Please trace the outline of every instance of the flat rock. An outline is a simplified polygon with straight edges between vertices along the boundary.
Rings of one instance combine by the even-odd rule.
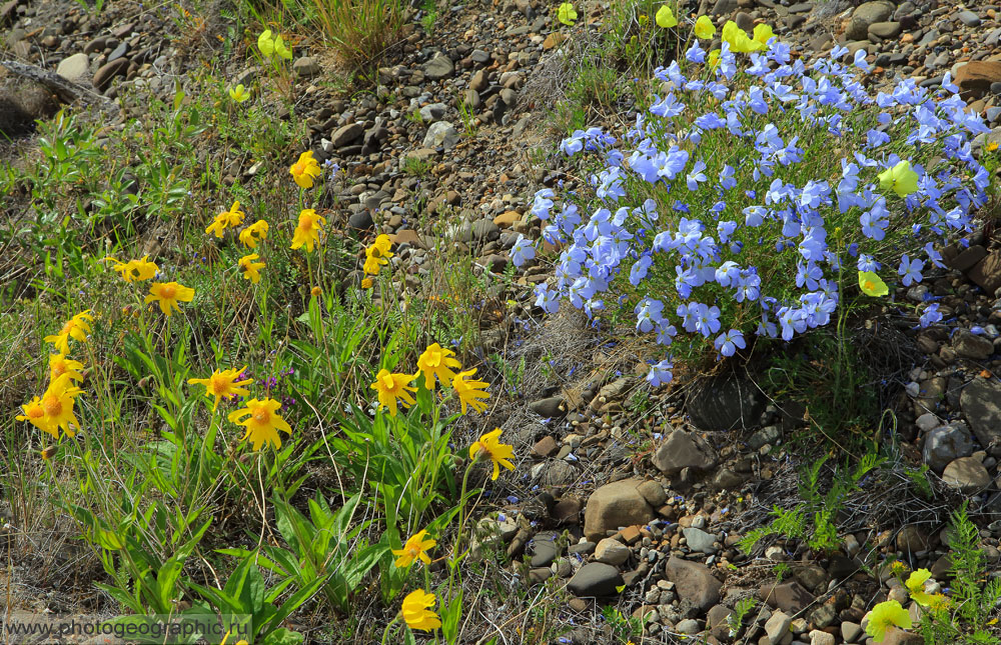
[[[453,124],[447,121],[440,121],[430,125],[423,141],[424,148],[443,148],[447,150],[456,146],[460,140],[460,136]]]
[[[559,548],[556,540],[557,536],[556,532],[546,531],[538,534],[532,539],[532,555],[530,563],[531,567],[548,567],[559,555]]]
[[[868,28],[867,33],[870,36],[874,36],[880,39],[887,39],[896,38],[900,33],[902,29],[901,23],[892,21],[885,21],[871,24]]]
[[[759,598],[772,607],[791,614],[797,614],[804,608],[813,602],[815,598],[801,585],[796,580],[783,583],[762,585],[759,589]]]
[[[967,422],[983,448],[990,450],[994,448],[1001,451],[1001,383],[995,379],[976,378],[962,390],[960,397],[960,407]]]
[[[311,57],[300,57],[294,62],[292,68],[299,78],[309,78],[317,75],[320,73],[321,69],[316,60]]]
[[[958,68],[954,82],[963,92],[987,93],[993,82],[1001,81],[1001,61],[972,61]]]
[[[983,360],[987,358],[994,352],[993,343],[988,339],[977,335],[965,329],[958,329],[954,335],[952,341],[953,347],[959,357],[977,360]]]
[[[675,591],[680,599],[689,601],[701,611],[705,612],[719,601],[722,583],[713,576],[711,570],[703,564],[682,559],[671,555],[665,566],[665,577],[675,584]]]
[[[452,76],[454,72],[454,65],[451,59],[446,55],[442,53],[438,53],[435,57],[430,60],[424,67],[424,71],[428,78],[432,80],[438,80]]]
[[[693,551],[709,554],[716,554],[716,549],[713,545],[715,541],[715,536],[697,528],[689,527],[683,529],[683,533],[686,539],[689,549]]]
[[[948,485],[959,490],[965,494],[971,494],[976,493],[988,487],[992,481],[988,472],[981,461],[973,457],[963,457],[950,462],[943,471],[941,479]]]
[[[576,597],[605,597],[615,595],[618,587],[625,583],[616,567],[604,563],[592,562],[584,565],[568,582],[567,587]]]
[[[356,122],[342,126],[333,132],[330,138],[333,145],[338,148],[342,148],[351,144],[363,136],[365,131],[363,124]]]
[[[989,295],[994,295],[1001,287],[1001,252],[995,251],[988,255],[968,271],[967,276],[975,283],[979,286]]]
[[[631,549],[618,540],[613,538],[605,538],[598,542],[594,555],[596,561],[612,565],[618,565],[622,564],[628,560],[631,553]]]
[[[63,78],[69,81],[76,83],[80,82],[87,74],[89,70],[89,57],[83,53],[76,53],[61,61],[57,67],[56,73]]]
[[[591,495],[586,504],[585,515],[584,533],[588,540],[596,543],[605,537],[607,531],[613,531],[626,526],[646,524],[654,515],[653,510],[637,489],[642,482],[635,479],[626,479],[610,483],[600,487]]]
[[[100,93],[108,88],[115,77],[125,75],[129,65],[129,60],[124,58],[119,59],[106,63],[97,70],[91,82]]]
[[[698,470],[703,470],[711,467],[716,464],[716,459],[710,446],[697,434],[680,430],[672,430],[651,458],[653,465],[666,474],[673,475],[688,467]]]
[[[781,611],[775,611],[766,622],[764,628],[768,645],[776,645],[781,642],[786,635],[790,632],[790,627],[792,623],[793,617]]]

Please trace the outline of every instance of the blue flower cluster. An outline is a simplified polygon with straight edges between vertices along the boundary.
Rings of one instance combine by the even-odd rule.
[[[685,56],[697,73],[688,78],[677,61],[654,72],[664,90],[620,140],[597,127],[575,132],[559,145],[565,156],[586,154],[593,165],[588,179],[594,196],[589,203],[571,196],[561,202],[552,189],[537,191],[530,213],[542,220],[542,238],[561,249],[553,283],[537,285],[535,304],[551,314],[566,300],[595,320],[610,302],[634,305],[636,332],[654,334],[658,344],[669,348],[682,329],[689,347],[713,347],[719,360],[747,347],[749,334],[788,341],[831,320],[858,271],[878,271],[888,262],[905,287],[921,281],[928,265],[943,266],[931,239],[971,229],[971,213],[985,202],[989,175],[971,154],[970,137],[987,130],[978,116],[969,112],[948,75],[935,93],[903,79],[892,92],[870,96],[856,76],[868,67],[863,50],[846,64],[843,46],[808,67],[801,59],[790,63],[789,48],[773,39],[766,53],[752,53],[742,71],[727,43],[711,63],[696,42]],[[671,381],[674,356],[667,354],[646,377],[653,386]],[[521,237],[514,256],[516,265],[533,256]],[[925,326],[942,317],[931,304],[919,320]],[[903,177],[917,175],[916,191]]]

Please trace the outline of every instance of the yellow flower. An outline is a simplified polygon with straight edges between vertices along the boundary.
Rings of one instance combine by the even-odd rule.
[[[884,190],[892,189],[898,196],[902,198],[917,191],[918,174],[911,169],[909,161],[899,161],[894,167],[879,173],[880,187]]]
[[[151,285],[150,294],[145,297],[146,305],[156,300],[162,312],[168,317],[172,315],[174,309],[179,310],[178,301],[191,302],[195,293],[194,289],[184,286],[176,282],[162,283],[156,282]]]
[[[659,9],[655,15],[655,20],[658,25],[663,28],[668,28],[676,26],[678,22],[671,9],[665,4]]]
[[[259,270],[267,266],[262,262],[254,262],[260,258],[257,252],[241,257],[239,261],[239,265],[244,274],[245,279],[249,279],[253,284],[257,284],[260,280],[260,275]]]
[[[383,265],[388,265],[388,259],[394,255],[390,250],[392,244],[387,234],[382,234],[377,237],[375,242],[370,246],[365,249],[366,259],[362,269],[366,274],[377,275]]]
[[[893,626],[905,629],[909,629],[912,625],[909,612],[901,607],[899,602],[891,600],[877,604],[870,613],[866,631],[878,643],[884,639],[887,628]]]
[[[706,61],[710,68],[714,69],[719,66],[720,62],[721,50],[717,49],[710,51],[707,56]]]
[[[246,90],[243,84],[239,84],[234,88],[229,88],[229,95],[234,102],[241,103],[246,101],[250,98],[250,94]]]
[[[716,30],[710,18],[705,15],[701,15],[696,21],[694,28],[694,32],[697,38],[705,40],[712,38]]]
[[[206,396],[214,396],[213,412],[217,409],[218,403],[222,397],[249,396],[250,391],[242,387],[253,383],[253,379],[238,380],[242,372],[246,371],[246,365],[239,370],[229,369],[221,371],[215,370],[210,377],[203,379],[192,378],[188,380],[188,384],[203,384],[206,389]]]
[[[890,565],[890,569],[892,573],[896,576],[900,576],[907,570],[907,565],[902,562],[898,560],[894,560]]]
[[[499,443],[499,438],[502,432],[499,427],[493,431],[481,436],[479,440],[471,445],[469,451],[470,459],[476,459],[481,454],[485,454],[493,463],[493,471],[491,479],[496,480],[499,475],[499,468],[501,465],[510,470],[514,470],[514,466],[509,460],[513,455],[513,446]]]
[[[260,219],[240,232],[239,237],[240,242],[244,244],[247,248],[255,249],[258,243],[266,238],[269,228],[268,224],[264,219]]]
[[[986,152],[992,152],[998,149],[999,147],[999,142],[997,141],[993,141],[989,143],[984,148]]]
[[[79,370],[84,369],[84,365],[80,362],[69,358],[64,354],[49,354],[50,382],[55,380],[64,374],[68,374],[71,379],[78,381],[83,381],[83,375]]]
[[[416,392],[417,388],[408,386],[417,376],[399,373],[391,373],[385,369],[381,369],[376,376],[376,381],[370,387],[378,391],[378,398],[380,405],[389,408],[391,416],[397,415],[397,399],[400,399],[403,406],[409,408],[415,401],[409,392]]]
[[[559,6],[557,14],[558,19],[563,25],[572,26],[578,17],[578,15],[573,6],[570,2],[564,2]]]
[[[296,183],[303,188],[311,188],[314,184],[314,179],[320,176],[322,172],[316,160],[314,159],[312,149],[300,154],[298,159],[289,169]]]
[[[869,271],[858,271],[859,285],[864,294],[875,297],[887,295],[888,291],[888,287],[879,277],[876,273]]]
[[[925,592],[924,585],[927,580],[931,578],[931,572],[925,568],[913,571],[905,583],[911,598],[921,606],[931,606],[935,601],[934,596]]]
[[[314,209],[303,209],[300,214],[297,226],[294,232],[291,249],[295,250],[305,245],[307,252],[312,252],[314,247],[314,243],[318,243],[322,229],[322,225],[326,225],[326,219],[318,215]]]
[[[253,445],[253,450],[258,450],[266,442],[271,444],[278,450],[281,446],[281,441],[277,430],[281,430],[291,435],[291,428],[287,422],[275,412],[282,406],[280,402],[270,399],[259,400],[255,398],[246,403],[247,407],[230,413],[228,417],[229,421],[247,428],[246,435],[241,439],[245,440],[249,437]]]
[[[764,48],[767,49],[767,45],[769,40],[774,37],[773,29],[769,24],[761,23],[754,27],[752,37],[753,40],[765,46]]]
[[[372,288],[373,284],[373,282],[372,278],[364,278],[361,282],[361,286],[363,289],[367,289]]]
[[[260,34],[258,40],[258,47],[264,56],[269,58],[275,55],[287,59],[292,59],[292,53],[290,49],[286,47],[281,36],[274,37],[269,28]]]
[[[443,383],[448,384],[457,375],[449,368],[461,368],[460,362],[452,357],[455,353],[448,349],[443,348],[437,343],[433,343],[418,358],[418,375],[423,372],[425,380],[425,386],[429,391],[435,387],[435,377]]]
[[[17,415],[16,420],[29,422],[58,440],[61,427],[69,437],[74,436],[75,431],[71,425],[79,428],[79,423],[73,412],[75,397],[83,393],[81,389],[70,384],[70,374],[63,374],[52,382],[40,399],[35,396],[31,402],[22,406],[25,415]]]
[[[223,212],[216,216],[212,224],[205,229],[205,233],[214,233],[217,238],[222,238],[225,228],[234,228],[241,225],[246,214],[239,209],[240,204],[239,201],[235,201],[228,211]]]
[[[435,595],[430,593],[425,593],[423,589],[418,589],[404,597],[401,612],[406,623],[411,629],[430,631],[441,627],[441,622],[435,612],[429,609],[435,605]]]
[[[489,393],[483,391],[489,385],[485,382],[476,380],[468,381],[464,380],[466,376],[473,376],[476,372],[476,368],[462,372],[456,375],[452,380],[452,385],[460,399],[462,413],[465,414],[467,410],[467,405],[480,412],[485,411],[487,406],[485,402],[477,399],[482,399],[489,398]]]
[[[148,254],[139,260],[131,260],[124,263],[110,256],[101,260],[115,262],[113,270],[120,273],[122,278],[127,282],[131,282],[135,280],[142,281],[154,278],[158,270],[158,266],[154,263],[148,260]]]
[[[63,354],[69,353],[68,340],[71,337],[80,342],[86,342],[86,334],[90,332],[91,328],[87,321],[94,321],[89,309],[73,316],[71,320],[67,321],[57,334],[44,337],[44,341],[52,343],[57,350]]]
[[[645,14],[640,14],[637,19],[639,24],[641,28],[645,26],[649,21],[649,17]]]
[[[43,461],[47,461],[53,458],[57,452],[57,446],[50,446],[45,448],[41,452],[41,456]]]
[[[322,291],[321,287],[317,286],[315,286],[311,288],[310,292],[311,296],[316,297],[318,297],[322,295]]]
[[[398,568],[408,567],[418,558],[426,564],[430,564],[432,559],[424,552],[436,546],[436,541],[432,539],[424,540],[424,537],[427,533],[426,529],[421,531],[409,538],[401,550],[392,550],[393,555],[399,556],[394,565]]]

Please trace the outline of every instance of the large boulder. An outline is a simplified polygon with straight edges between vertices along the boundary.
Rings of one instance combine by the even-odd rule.
[[[642,482],[636,479],[626,479],[607,484],[597,489],[588,500],[585,511],[584,533],[588,540],[596,543],[605,537],[607,531],[638,524],[646,524],[654,515],[654,511],[637,488]]]
[[[675,589],[678,596],[682,601],[688,601],[702,612],[706,612],[719,602],[722,583],[713,576],[711,570],[703,564],[682,559],[671,555],[665,566],[665,577],[675,584]]]
[[[868,34],[868,30],[871,25],[889,20],[894,10],[894,4],[883,0],[878,0],[865,3],[856,8],[845,32],[846,39],[856,41],[866,40]]]

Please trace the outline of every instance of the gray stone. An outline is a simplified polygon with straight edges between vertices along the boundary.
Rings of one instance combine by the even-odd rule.
[[[951,462],[946,466],[942,474],[943,481],[948,485],[959,490],[965,494],[974,494],[988,487],[992,482],[989,474],[982,462],[974,457],[962,457]]]
[[[673,475],[688,467],[698,470],[705,470],[715,465],[716,459],[710,446],[700,437],[696,434],[680,430],[673,430],[667,437],[651,458],[653,465],[667,475]]]
[[[1001,451],[1001,384],[996,380],[977,378],[965,387],[960,396],[960,406],[966,420],[982,447],[990,451],[992,455],[996,457],[995,452]]]
[[[772,607],[791,614],[797,614],[814,601],[814,596],[795,580],[779,584],[766,584],[759,588],[759,598]]]
[[[605,597],[617,594],[616,588],[624,583],[619,571],[613,566],[602,563],[593,562],[584,565],[570,580],[567,584],[567,588],[577,597]]]
[[[334,131],[330,138],[333,145],[337,148],[341,148],[351,144],[360,138],[364,135],[364,124],[356,123],[347,124]]]
[[[532,540],[532,557],[530,563],[531,567],[548,567],[559,555],[559,548],[556,540],[557,534],[550,531],[538,533]]]
[[[864,3],[855,9],[848,27],[845,32],[847,38],[851,40],[862,40],[867,37],[868,27],[872,24],[889,20],[895,8],[892,3],[879,0]]]
[[[835,645],[836,640],[833,634],[830,634],[824,631],[815,629],[809,633],[810,641],[810,645]]]
[[[428,130],[423,142],[423,146],[427,148],[440,148],[450,149],[456,146],[460,140],[460,136],[453,124],[447,121],[440,121],[431,125]]]
[[[621,565],[629,559],[631,552],[630,548],[614,538],[605,538],[598,542],[594,553],[596,561],[612,565]]]
[[[422,119],[426,122],[432,122],[437,121],[443,118],[448,109],[446,105],[442,103],[434,103],[420,108],[419,113]]]
[[[321,69],[318,63],[311,57],[299,57],[293,64],[293,71],[301,78],[309,78],[317,75],[320,73]]]
[[[957,17],[965,25],[969,27],[978,27],[981,23],[981,18],[975,13],[968,10],[964,10],[959,13]]]
[[[349,216],[348,223],[349,228],[363,231],[371,229],[374,225],[372,215],[370,211],[365,209],[356,212]]]
[[[470,78],[469,88],[477,92],[483,92],[489,85],[486,70],[479,70]]]
[[[781,428],[776,425],[771,425],[765,427],[751,435],[748,439],[747,444],[753,450],[757,451],[767,444],[775,445],[782,438]]]
[[[901,23],[889,21],[890,22],[880,22],[870,25],[867,32],[869,36],[874,36],[881,39],[889,39],[896,38],[900,33],[902,29]]]
[[[698,621],[694,619],[689,618],[679,621],[675,626],[675,631],[682,634],[691,635],[697,634],[701,630]]]
[[[432,80],[438,80],[452,76],[454,72],[454,65],[451,59],[446,55],[442,53],[438,53],[435,57],[424,66],[425,75]]]
[[[716,0],[711,13],[715,16],[726,15],[732,14],[738,7],[738,0]]]
[[[717,550],[713,545],[715,541],[715,536],[697,528],[690,527],[682,529],[690,550],[708,554],[714,554]]]
[[[843,640],[847,643],[855,643],[862,633],[862,628],[860,624],[849,621],[844,621],[841,625],[841,632]]]
[[[545,418],[558,418],[563,417],[566,413],[565,399],[562,395],[558,395],[532,402],[528,407],[531,411]]]
[[[765,401],[760,389],[748,380],[733,376],[725,376],[705,379],[694,385],[686,401],[686,409],[695,428],[706,431],[725,431],[737,428],[752,428],[758,426]]]
[[[955,334],[952,342],[958,356],[975,360],[983,360],[989,357],[993,352],[993,343],[988,339],[961,328]]]
[[[776,645],[789,633],[793,618],[781,611],[775,611],[766,622],[764,627],[768,645]]]
[[[57,67],[56,72],[58,75],[69,81],[77,83],[81,81],[87,74],[89,70],[89,57],[83,53],[76,53],[61,61]]]
[[[936,474],[941,474],[946,465],[957,458],[970,456],[973,451],[973,447],[971,434],[964,424],[958,422],[952,424],[941,426],[932,430],[927,434],[922,451],[922,459]]]
[[[112,52],[108,54],[106,62],[111,62],[117,60],[126,56],[129,51],[129,47],[128,43],[123,42],[118,45]]]
[[[584,533],[588,540],[596,543],[605,537],[607,531],[639,524],[646,524],[653,516],[653,510],[637,489],[640,481],[633,479],[626,479],[610,483],[600,487],[588,499],[585,510]]]
[[[703,613],[719,601],[722,583],[713,576],[710,569],[703,564],[682,559],[671,555],[665,566],[665,577],[675,584],[675,590],[681,600],[688,600]]]

